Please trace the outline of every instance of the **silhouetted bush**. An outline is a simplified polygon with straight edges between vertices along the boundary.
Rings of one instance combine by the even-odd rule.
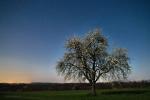
[[[90,89],[90,84],[88,83],[39,83],[23,84],[12,84],[4,83],[0,83],[0,91],[38,91],[53,90],[85,90]],[[143,88],[150,87],[150,81],[138,81],[140,82],[134,81],[130,81],[132,82],[114,82],[98,83],[96,85],[96,89],[105,89],[120,88]]]

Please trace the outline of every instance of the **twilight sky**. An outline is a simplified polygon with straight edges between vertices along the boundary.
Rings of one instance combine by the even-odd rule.
[[[109,44],[111,48],[120,47],[127,48],[129,53],[130,59],[130,63],[132,67],[132,72],[128,80],[139,80],[150,79],[150,44],[149,46],[150,40],[150,0],[0,0],[0,82],[10,82],[8,83],[17,82],[64,82],[63,78],[57,75],[55,68],[57,61],[63,56],[64,50],[64,43],[68,37],[75,35],[83,36],[87,32],[88,32],[94,28],[101,28],[103,32],[104,36],[108,37]]]

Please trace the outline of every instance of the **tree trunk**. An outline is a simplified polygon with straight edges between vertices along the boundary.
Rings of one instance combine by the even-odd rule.
[[[92,88],[91,94],[94,96],[96,96],[95,83],[92,83],[91,89]]]

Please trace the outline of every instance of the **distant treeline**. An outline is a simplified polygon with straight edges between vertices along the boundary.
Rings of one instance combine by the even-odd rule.
[[[90,84],[86,83],[36,83],[24,84],[25,83],[16,84],[18,83],[14,84],[4,83],[0,83],[0,91],[39,91],[54,90],[85,90],[90,89]],[[131,82],[112,82],[98,83],[96,84],[96,88],[99,89],[106,89],[121,88],[143,88],[150,87],[150,81],[133,81]]]

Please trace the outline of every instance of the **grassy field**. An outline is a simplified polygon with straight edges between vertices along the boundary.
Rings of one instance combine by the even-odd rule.
[[[48,91],[32,92],[0,92],[0,100],[150,100],[150,90],[149,88],[147,89],[117,89],[109,90],[111,89],[105,90],[97,90],[97,96],[92,96],[88,95],[89,91],[85,90],[76,90],[60,91]]]

